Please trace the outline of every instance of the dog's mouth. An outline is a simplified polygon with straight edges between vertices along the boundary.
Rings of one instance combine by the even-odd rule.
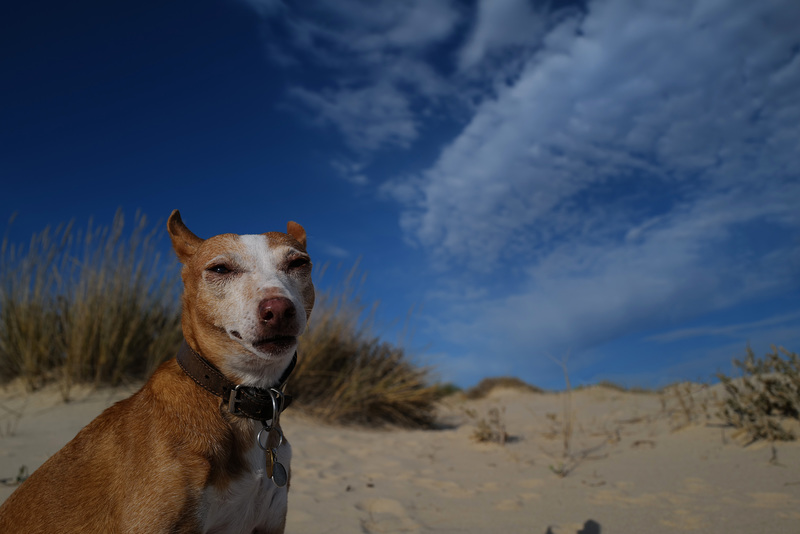
[[[296,336],[275,336],[273,337],[263,338],[253,342],[253,347],[262,352],[267,353],[277,353],[294,347],[297,342]]]

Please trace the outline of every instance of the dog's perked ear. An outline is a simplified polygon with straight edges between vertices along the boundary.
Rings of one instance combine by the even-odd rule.
[[[287,224],[287,234],[293,237],[297,241],[301,244],[305,250],[307,242],[306,239],[306,233],[303,227],[299,224],[293,221],[289,221]]]
[[[195,253],[200,245],[202,244],[203,240],[190,231],[183,222],[178,210],[177,209],[172,212],[167,222],[167,228],[175,251],[180,262],[185,264]]]

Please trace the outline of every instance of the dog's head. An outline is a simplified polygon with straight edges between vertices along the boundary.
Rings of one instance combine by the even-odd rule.
[[[273,384],[288,365],[297,347],[297,337],[304,332],[314,303],[315,293],[311,278],[311,261],[306,249],[306,233],[302,226],[294,222],[288,222],[287,233],[271,232],[258,235],[223,234],[203,240],[191,232],[182,221],[179,212],[174,210],[167,223],[174,250],[183,266],[182,273],[184,287],[182,324],[185,338],[192,346],[233,380],[243,384],[264,387]]]

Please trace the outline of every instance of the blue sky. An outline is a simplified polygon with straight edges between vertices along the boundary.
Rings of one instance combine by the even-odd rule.
[[[305,225],[315,263],[348,268],[358,260],[367,277],[361,293],[365,302],[380,301],[377,331],[392,341],[402,335],[410,309],[412,337],[403,339],[418,361],[433,365],[439,378],[468,386],[490,375],[515,375],[543,387],[561,387],[561,370],[549,359],[567,357],[574,384],[609,379],[629,385],[657,386],[679,379],[708,379],[751,345],[760,353],[773,344],[800,349],[800,3],[794,1],[672,0],[590,0],[585,2],[512,0],[308,1],[242,0],[122,1],[16,3],[0,23],[0,125],[1,218],[18,213],[9,235],[20,241],[46,225],[69,220],[109,222],[120,206],[130,218],[137,209],[161,223],[175,207],[199,236],[224,232],[253,233],[283,228],[289,218]]]

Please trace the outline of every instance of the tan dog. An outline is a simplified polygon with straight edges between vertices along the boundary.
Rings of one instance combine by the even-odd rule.
[[[298,336],[304,331],[315,300],[304,228],[290,221],[286,234],[241,235],[225,234],[202,240],[187,229],[176,209],[166,224],[175,250],[181,262],[184,287],[182,324],[186,343],[179,356],[161,365],[139,392],[107,409],[34,473],[0,507],[1,533],[195,533],[268,534],[284,532],[290,448],[279,429],[277,416],[287,403],[277,389],[293,366]]]

